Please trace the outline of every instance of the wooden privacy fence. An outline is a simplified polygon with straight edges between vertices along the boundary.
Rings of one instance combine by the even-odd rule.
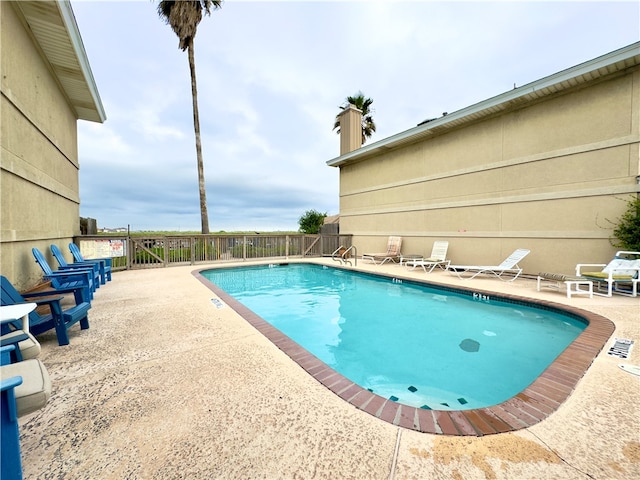
[[[100,235],[85,235],[74,238],[74,242],[79,246],[85,258],[111,257],[113,270],[156,268],[178,265],[194,265],[202,263],[241,261],[263,259],[280,259],[331,256],[333,252],[341,246],[348,248],[352,243],[352,235],[257,234],[253,235],[164,235],[136,236]]]

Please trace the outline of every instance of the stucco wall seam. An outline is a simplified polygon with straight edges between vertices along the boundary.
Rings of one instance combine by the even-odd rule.
[[[551,200],[604,196],[640,193],[640,185],[620,185],[589,189],[536,194],[508,196],[470,200],[436,203],[430,203],[411,205],[404,204],[399,206],[380,208],[370,208],[366,209],[350,210],[343,208],[341,211],[341,217],[377,214],[384,213],[406,212],[468,207],[473,206],[500,205]]]
[[[341,197],[370,192],[377,192],[381,190],[430,181],[466,175],[491,170],[501,169],[507,167],[528,164],[547,160],[558,159],[572,155],[636,144],[640,143],[640,134],[633,134],[627,136],[583,145],[516,158],[509,159],[491,163],[483,164],[477,166],[440,173],[407,179],[402,181],[391,182],[377,185],[370,187],[350,190],[341,192]]]
[[[0,230],[0,243],[4,245],[9,245],[16,244],[20,242],[24,242],[29,244],[27,248],[30,254],[25,256],[32,262],[31,252],[30,252],[36,242],[41,243],[45,247],[40,249],[44,252],[48,252],[50,244],[56,244],[60,247],[67,245],[73,241],[73,237],[63,237],[63,232],[59,231],[52,231],[48,230],[39,230],[26,232],[21,230]],[[38,266],[34,271],[41,272]],[[52,261],[51,265],[57,264]]]
[[[607,231],[600,232],[590,231],[504,231],[500,232],[490,231],[433,231],[425,233],[424,231],[403,231],[365,231],[359,232],[360,236],[382,237],[382,238],[394,235],[399,235],[405,238],[409,237],[435,239],[450,238],[503,238],[548,239],[576,239],[574,240],[587,239],[608,240],[609,236]]]
[[[51,132],[47,132],[45,127],[40,124],[36,119],[37,117],[24,106],[16,97],[12,92],[11,89],[3,85],[2,91],[1,93],[5,98],[22,116],[28,122],[34,127],[36,131],[40,133],[68,162],[72,164],[79,170],[79,165],[78,161],[71,157],[60,147],[61,143],[55,137]]]
[[[0,157],[0,170],[8,172],[26,181],[34,184],[56,195],[64,198],[78,204],[80,203],[80,198],[78,193],[32,166],[4,149],[2,149],[2,154]]]

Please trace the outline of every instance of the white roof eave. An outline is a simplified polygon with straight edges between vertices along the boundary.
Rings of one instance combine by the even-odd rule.
[[[86,86],[93,101],[95,109],[94,113],[97,114],[97,119],[92,119],[80,117],[86,120],[93,120],[103,124],[106,119],[106,115],[89,62],[75,18],[71,5],[69,1],[62,1],[60,4],[63,21],[69,33],[71,42],[81,68],[86,84]]]
[[[47,61],[51,72],[66,96],[78,119],[102,123],[106,120],[106,116],[70,2],[66,0],[22,0],[14,3],[42,54],[45,61]]]

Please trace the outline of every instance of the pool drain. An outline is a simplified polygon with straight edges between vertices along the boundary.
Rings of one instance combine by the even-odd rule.
[[[480,343],[475,340],[471,339],[465,339],[459,345],[461,349],[467,352],[478,352],[480,347]]]

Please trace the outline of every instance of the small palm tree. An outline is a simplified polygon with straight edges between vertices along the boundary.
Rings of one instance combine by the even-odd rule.
[[[191,77],[192,98],[197,160],[201,216],[201,226],[203,234],[209,234],[209,227],[206,196],[199,118],[197,99],[197,90],[194,51],[194,39],[200,22],[204,13],[209,15],[212,8],[217,9],[221,7],[222,0],[184,0],[170,1],[164,0],[159,2],[157,9],[159,16],[169,25],[179,38],[179,48],[183,51],[187,50]]]
[[[360,90],[356,95],[347,97],[343,105],[339,107],[341,110],[345,110],[349,105],[353,105],[357,108],[362,111],[362,145],[368,140],[376,130],[376,126],[372,116],[372,112],[369,108],[374,101],[370,98],[365,97],[363,93]],[[337,114],[333,129],[337,130],[336,134],[340,134],[340,127],[339,114]]]

